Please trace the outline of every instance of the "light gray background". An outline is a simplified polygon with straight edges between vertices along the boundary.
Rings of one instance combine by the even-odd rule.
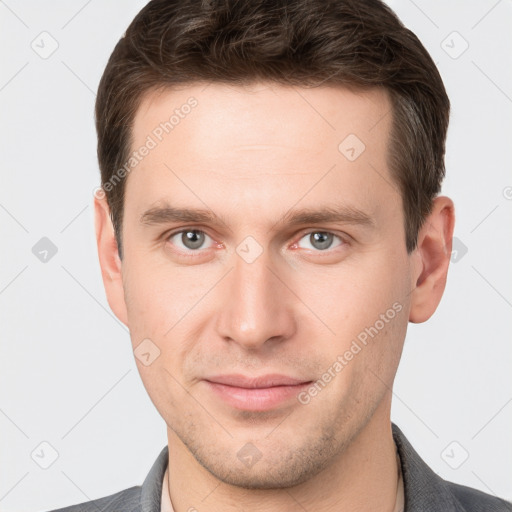
[[[0,273],[1,344],[0,372],[0,509],[5,512],[45,510],[104,496],[141,483],[166,441],[165,425],[146,394],[135,365],[127,330],[110,312],[101,281],[94,236],[93,190],[99,183],[93,113],[97,85],[112,48],[145,1],[0,1],[2,59],[0,88],[2,159],[1,163],[0,214],[2,242]],[[512,131],[512,2],[508,0],[455,1],[395,0],[389,3],[425,44],[439,68],[453,105],[447,152],[447,178],[442,192],[454,198],[457,213],[456,234],[459,250],[450,269],[446,292],[436,314],[428,323],[410,326],[396,381],[392,416],[424,459],[441,477],[512,499],[512,393],[511,378],[512,248],[511,244],[512,176],[510,171]],[[57,254],[44,264],[31,251],[40,238],[47,237],[59,248]],[[35,449],[49,463],[52,451],[41,442],[48,442],[58,453],[58,459],[47,469],[42,469],[30,456]],[[32,41],[40,53],[51,49],[52,38],[59,43],[56,51],[45,60],[31,48]]]

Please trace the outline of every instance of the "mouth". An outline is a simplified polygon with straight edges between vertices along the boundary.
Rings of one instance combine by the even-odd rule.
[[[241,375],[223,375],[210,377],[204,380],[212,394],[230,406],[240,410],[253,411],[267,411],[292,401],[298,394],[309,386],[313,382],[277,374],[270,374],[254,378]],[[298,406],[299,401],[295,400]]]

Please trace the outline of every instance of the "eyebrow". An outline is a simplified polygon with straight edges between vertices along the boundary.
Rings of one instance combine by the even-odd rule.
[[[359,209],[352,206],[340,205],[317,208],[305,208],[293,210],[291,209],[272,225],[273,229],[288,224],[288,225],[317,224],[329,222],[339,222],[347,224],[353,224],[374,227],[375,223],[371,216]],[[148,209],[141,215],[140,220],[141,224],[148,225],[157,225],[166,224],[174,222],[181,222],[221,224],[227,225],[226,219],[217,215],[213,211],[206,209],[200,209],[178,208],[165,204],[163,206],[159,206]]]

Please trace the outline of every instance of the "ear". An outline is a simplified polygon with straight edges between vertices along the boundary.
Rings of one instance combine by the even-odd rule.
[[[425,221],[419,232],[417,247],[412,255],[413,261],[413,273],[412,277],[414,289],[411,294],[411,304],[409,322],[420,323],[429,319],[435,311],[442,297],[445,287],[452,249],[452,241],[455,218],[453,201],[447,197],[440,196],[434,199],[432,211]]]
[[[103,282],[108,302],[111,309],[119,320],[128,326],[127,317],[127,310],[125,302],[122,275],[122,263],[119,257],[118,249],[113,226],[110,216],[110,210],[104,193],[94,195],[95,225],[98,252],[99,260]]]

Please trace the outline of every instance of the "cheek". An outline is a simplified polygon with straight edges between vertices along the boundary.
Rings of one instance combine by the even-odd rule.
[[[407,272],[404,261],[395,255],[371,253],[373,254],[358,255],[336,266],[301,269],[300,278],[292,282],[292,287],[303,302],[326,328],[325,332],[337,337],[348,337],[356,335],[358,331],[372,324],[396,302],[403,304],[409,294]],[[318,321],[315,326],[321,325]]]
[[[158,338],[170,336],[175,327],[184,321],[190,320],[189,315],[200,300],[208,290],[208,275],[203,279],[198,268],[172,267],[169,262],[155,263],[150,254],[131,259],[126,265],[127,271],[123,279],[127,309],[130,320],[130,328],[150,337],[150,334]]]
[[[316,357],[323,362],[325,370],[336,374],[336,383],[332,388],[334,393],[344,394],[347,390],[357,396],[361,393],[382,394],[382,381],[390,383],[396,370],[400,356],[408,322],[407,316],[409,293],[408,285],[407,262],[401,254],[383,250],[378,254],[374,253],[355,258],[349,263],[336,267],[324,268],[303,280],[298,293],[308,307],[318,315],[321,323],[315,319],[310,324],[307,336],[317,340]],[[337,372],[333,366],[338,361],[343,369]]]
[[[132,345],[136,355],[138,346],[143,340],[148,339],[157,346],[158,357],[151,365],[151,370],[138,362],[142,379],[147,387],[152,387],[158,395],[165,393],[167,397],[177,395],[178,389],[170,393],[176,386],[173,376],[181,382],[183,373],[188,361],[193,360],[197,350],[196,341],[201,338],[201,334],[209,318],[214,318],[215,314],[207,293],[218,278],[210,273],[203,272],[197,267],[189,267],[171,268],[169,264],[149,267],[145,262],[151,259],[148,257],[140,259],[140,266],[133,259],[125,276],[125,295],[129,320]]]

